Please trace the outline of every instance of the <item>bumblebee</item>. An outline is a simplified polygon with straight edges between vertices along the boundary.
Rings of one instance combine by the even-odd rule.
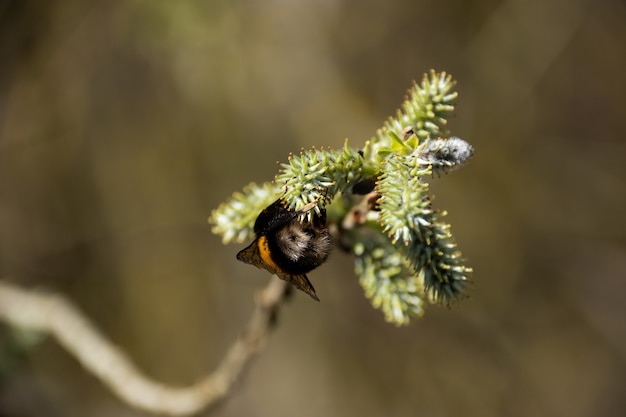
[[[312,217],[312,222],[300,221],[299,216],[315,207],[316,203],[309,204],[299,211],[294,211],[284,207],[283,202],[279,199],[259,213],[253,228],[257,238],[246,248],[240,251],[237,255],[238,260],[266,270],[293,285],[298,289],[306,293],[315,300],[319,301],[314,288],[308,278],[306,274],[325,262],[328,257],[331,246],[331,238],[326,225],[326,213],[323,208],[321,213]]]

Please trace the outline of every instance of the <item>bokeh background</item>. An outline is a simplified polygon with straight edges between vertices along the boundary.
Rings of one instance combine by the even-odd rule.
[[[229,398],[209,415],[221,416],[622,416],[626,407],[626,124],[626,3],[616,0],[349,1],[345,0],[191,1],[137,0],[45,2],[8,0],[0,1],[0,279],[67,295],[148,374],[165,383],[186,386],[212,370],[252,313],[252,294],[268,280],[268,274],[235,261],[236,246],[223,246],[205,221],[213,208],[250,181],[270,181],[289,153],[313,146],[339,147],[347,136],[355,147],[366,141],[399,106],[409,85],[431,68],[448,71],[458,80],[459,102],[450,130],[475,145],[475,157],[465,168],[431,181],[436,207],[447,210],[459,246],[475,271],[471,300],[451,309],[431,306],[423,319],[401,329],[388,324],[363,296],[348,256],[339,252],[311,276],[322,302],[298,294],[282,312],[280,325]],[[145,416],[120,402],[51,339],[22,344],[3,326],[0,341],[0,416]]]

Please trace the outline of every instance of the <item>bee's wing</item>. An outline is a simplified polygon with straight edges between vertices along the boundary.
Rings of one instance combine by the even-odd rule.
[[[293,275],[287,274],[283,272],[277,271],[276,274],[279,278],[284,280],[295,286],[298,289],[306,293],[312,298],[317,301],[320,301],[316,294],[316,291],[307,277],[306,274],[297,275]]]
[[[258,239],[255,239],[249,246],[237,253],[237,260],[241,261],[245,263],[250,264],[262,269],[265,269],[272,273],[275,273],[275,270],[265,263],[261,257],[259,248],[258,243]]]
[[[264,269],[293,285],[298,289],[304,292],[317,301],[319,301],[314,288],[305,274],[299,275],[291,275],[276,269],[264,262],[260,254],[260,250],[258,244],[258,239],[252,242],[249,246],[242,250],[237,255],[237,259],[245,263],[253,265],[261,269]]]
[[[249,246],[237,253],[236,258],[238,260],[248,264],[256,265],[261,260],[257,243],[257,240],[254,240]]]

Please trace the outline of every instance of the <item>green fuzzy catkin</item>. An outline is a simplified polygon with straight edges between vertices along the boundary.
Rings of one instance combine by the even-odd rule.
[[[420,167],[415,157],[411,155],[407,156],[392,154],[385,160],[384,168],[377,185],[377,190],[380,194],[379,203],[380,215],[379,219],[383,228],[383,232],[387,233],[394,244],[400,242],[405,245],[412,241],[421,224],[425,225],[431,222],[430,218],[433,214],[430,205],[428,190],[428,184],[422,181],[422,176],[430,174],[430,169]]]
[[[378,185],[380,214],[379,218],[382,227],[396,247],[404,253],[416,273],[422,274],[424,281],[424,288],[434,301],[448,305],[453,301],[457,301],[465,296],[472,269],[464,266],[464,261],[450,232],[450,226],[440,221],[442,215],[431,208],[427,183],[423,182],[423,175],[431,173],[428,169],[420,168],[416,156],[389,155]],[[402,182],[406,184],[403,188],[397,186]]]
[[[332,201],[338,193],[346,189],[360,179],[364,165],[364,160],[357,150],[350,148],[347,139],[341,151],[329,149],[314,149],[302,152],[298,155],[290,155],[287,163],[281,165],[281,171],[275,179],[275,183],[284,190],[283,199],[292,210],[298,210],[310,203],[317,202],[315,209],[303,214],[303,220],[309,221],[314,212],[319,214],[328,202]]]
[[[419,270],[423,277],[425,290],[433,301],[447,305],[467,297],[467,292],[470,282],[469,278],[472,273],[472,269],[467,267],[450,232],[450,225],[438,221],[434,223],[426,230],[421,230],[420,235],[425,237],[424,241],[414,240],[406,247],[407,257],[414,268]]]
[[[422,280],[407,268],[405,260],[400,252],[382,235],[378,235],[358,243],[354,246],[355,262],[355,271],[366,296],[375,308],[380,309],[383,313],[385,320],[398,326],[408,324],[412,318],[421,317],[424,313],[424,303],[423,298],[424,292]]]
[[[234,243],[241,243],[250,240],[254,237],[254,223],[259,213],[265,208],[271,204],[278,198],[280,191],[275,184],[270,182],[259,185],[253,182],[243,188],[242,192],[235,192],[231,197],[212,212],[208,220],[214,234],[221,235],[223,244]]]
[[[414,83],[401,109],[397,111],[396,117],[390,117],[378,131],[376,137],[372,138],[366,146],[371,154],[376,155],[378,149],[390,147],[391,137],[402,138],[408,128],[421,141],[431,138],[447,137],[449,133],[445,128],[448,118],[453,115],[458,94],[453,88],[456,84],[452,77],[444,72],[438,73],[433,70],[424,75],[420,84]]]

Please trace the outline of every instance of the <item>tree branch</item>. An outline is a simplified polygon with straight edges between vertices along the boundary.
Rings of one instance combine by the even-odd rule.
[[[143,374],[122,351],[103,336],[89,319],[68,300],[60,295],[32,292],[5,281],[0,281],[0,319],[13,326],[32,331],[49,333],[91,373],[102,381],[122,400],[132,407],[157,414],[180,416],[192,415],[215,404],[227,395],[249,361],[261,348],[275,322],[275,316],[286,295],[286,283],[275,277],[255,297],[256,307],[246,327],[229,349],[216,370],[191,386],[182,388],[167,386],[151,379]]]

